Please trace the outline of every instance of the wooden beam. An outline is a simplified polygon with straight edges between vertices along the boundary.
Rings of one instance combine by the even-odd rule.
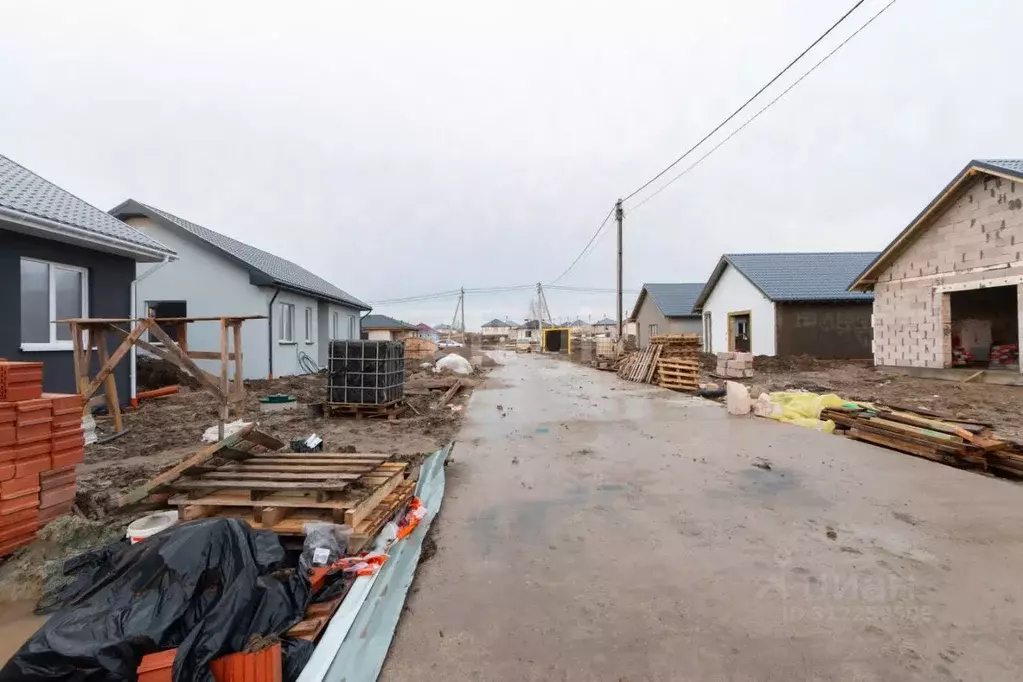
[[[220,381],[222,393],[221,403],[218,409],[218,434],[222,439],[225,425],[229,417],[229,404],[228,400],[231,394],[229,375],[229,344],[228,325],[227,321],[222,319],[220,322],[220,362],[221,368],[220,377]]]
[[[83,366],[84,360],[82,338],[83,331],[76,322],[71,322],[70,324],[72,338],[73,358],[73,369],[75,377],[75,384],[76,392],[83,393],[87,382],[87,368],[83,371]],[[87,408],[88,399],[83,399],[84,406],[83,410]],[[86,377],[86,383],[83,385],[83,372]]]
[[[139,487],[121,496],[118,503],[120,507],[140,501],[152,493],[178,478],[186,471],[192,468],[200,466],[214,457],[219,455],[221,450],[229,448],[245,440],[249,434],[255,428],[255,424],[248,424],[234,434],[217,443],[205,448],[174,467],[160,474]]]
[[[186,355],[190,358],[194,359],[209,360],[221,360],[222,356],[221,352],[211,351],[196,351],[187,351]],[[228,360],[233,360],[235,357],[235,353],[228,353]]]
[[[178,490],[203,490],[236,489],[276,492],[289,491],[341,491],[348,487],[348,482],[344,480],[339,480],[319,482],[299,482],[274,480],[270,481],[259,481],[253,480],[239,481],[195,479],[178,479],[167,485]]]
[[[238,404],[236,408],[236,417],[241,417],[242,413],[241,400],[244,399],[245,393],[242,352],[242,341],[241,322],[236,321],[231,323],[233,334],[233,349],[234,347],[233,359],[235,364],[234,371],[234,388],[233,386],[234,398]]]
[[[113,371],[120,359],[124,356],[126,348],[130,348],[130,337],[121,344],[113,356],[109,355],[107,346],[106,333],[101,330],[96,341],[99,359],[102,364],[100,371],[93,383],[100,381],[103,383],[108,412],[114,419],[115,433],[123,432],[123,422],[119,404],[116,382]]]
[[[226,400],[227,396],[221,393],[222,389],[218,382],[216,377],[197,366],[193,360],[185,355],[173,340],[157,324],[151,326],[150,331],[158,340],[164,344],[164,350],[178,361],[170,360],[194,375],[198,380],[208,387],[222,400]]]
[[[354,529],[404,480],[404,471],[396,473],[387,482],[380,486],[354,507],[346,511],[344,519],[345,523]]]
[[[90,399],[101,385],[107,385],[107,380],[112,378],[112,372],[120,361],[127,355],[131,348],[149,327],[149,321],[142,321],[123,339],[112,356],[107,354],[106,335],[105,330],[93,330],[99,332],[96,339],[89,339],[90,343],[95,342],[98,350],[101,366],[95,377],[82,392],[84,401]],[[84,361],[87,367],[90,360],[89,355],[85,354]],[[116,398],[116,382],[113,382],[114,390],[113,392]]]

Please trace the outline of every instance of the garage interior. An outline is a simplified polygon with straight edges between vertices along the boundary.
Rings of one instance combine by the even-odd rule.
[[[568,353],[570,350],[570,330],[567,328],[553,328],[544,330],[543,349],[545,352],[556,353]]]
[[[982,369],[1019,371],[1019,351],[1018,298],[1016,286],[1000,286],[950,293],[952,365],[956,367],[968,367]]]

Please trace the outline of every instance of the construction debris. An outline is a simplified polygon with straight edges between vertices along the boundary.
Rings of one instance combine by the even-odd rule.
[[[752,378],[754,374],[752,353],[738,352],[726,353],[720,351],[717,355],[717,361],[716,374],[722,377],[731,378]]]
[[[654,383],[662,387],[678,390],[699,391],[700,353],[700,336],[695,334],[667,334],[653,336],[647,349],[621,356],[617,369],[618,376],[625,379],[642,383]]]

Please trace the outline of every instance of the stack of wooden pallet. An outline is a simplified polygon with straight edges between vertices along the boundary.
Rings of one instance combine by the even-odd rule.
[[[407,463],[394,461],[391,455],[371,453],[301,453],[279,452],[283,443],[249,426],[238,433],[200,452],[124,497],[121,504],[140,501],[153,494],[170,493],[168,504],[178,507],[181,520],[209,517],[233,517],[243,519],[254,528],[272,530],[281,535],[304,536],[306,522],[323,521],[348,524],[355,531],[349,542],[349,552],[356,553],[365,548],[385,524],[413,497],[415,481],[406,481]]]
[[[991,437],[989,425],[943,417],[928,416],[908,410],[881,407],[863,403],[823,409],[819,419],[835,421],[836,431],[854,439],[872,443],[910,454],[958,467],[984,470],[993,469],[1005,474],[1023,477],[1023,450],[1016,443]]]
[[[662,347],[658,359],[656,376],[658,384],[662,387],[676,390],[695,391],[699,390],[701,340],[698,334],[668,334],[652,336],[651,342]]]
[[[617,371],[618,376],[627,380],[644,383],[652,383],[661,349],[661,345],[651,344],[647,349],[624,355]]]

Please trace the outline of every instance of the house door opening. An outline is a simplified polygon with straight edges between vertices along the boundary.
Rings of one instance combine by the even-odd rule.
[[[182,318],[187,317],[187,301],[148,301],[146,305],[148,310],[148,316],[158,318]],[[159,323],[160,328],[169,335],[171,339],[178,343],[182,341],[178,336],[179,325],[172,323]]]
[[[751,321],[749,312],[742,313],[729,313],[729,352],[751,352]]]
[[[1018,299],[1016,286],[1002,286],[949,293],[951,321],[951,365],[957,367],[974,367],[980,369],[998,369],[1019,371],[1019,350]]]

